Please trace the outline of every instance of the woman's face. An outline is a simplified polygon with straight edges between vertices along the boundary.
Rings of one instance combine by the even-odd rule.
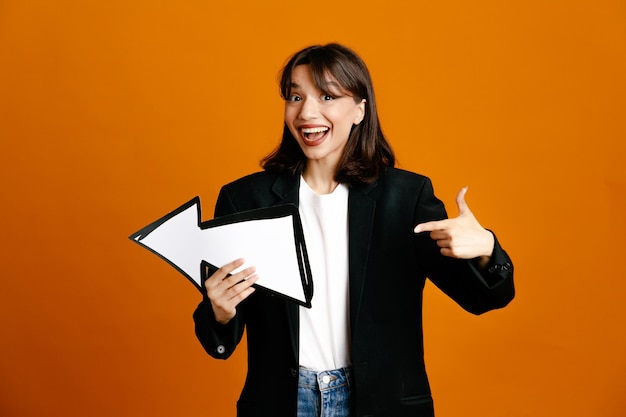
[[[338,85],[332,76],[328,75],[326,79],[331,95],[323,93],[315,84],[309,65],[298,65],[293,69],[291,81],[291,92],[285,103],[285,122],[307,158],[309,163],[314,162],[326,165],[333,169],[337,166],[347,143],[352,126],[361,122],[364,116],[365,108],[365,99],[358,102]]]

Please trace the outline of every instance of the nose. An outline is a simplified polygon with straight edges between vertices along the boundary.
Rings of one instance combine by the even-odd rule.
[[[310,120],[315,118],[319,113],[318,105],[317,101],[311,98],[303,98],[302,102],[298,116],[301,120]]]

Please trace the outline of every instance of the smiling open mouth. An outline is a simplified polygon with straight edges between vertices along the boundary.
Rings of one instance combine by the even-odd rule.
[[[317,141],[323,138],[330,129],[327,127],[314,127],[312,128],[302,128],[301,130],[306,141],[313,142]]]

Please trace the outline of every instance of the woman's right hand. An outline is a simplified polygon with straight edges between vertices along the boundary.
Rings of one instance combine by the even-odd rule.
[[[259,279],[255,272],[255,267],[249,267],[232,275],[229,274],[245,263],[243,259],[238,259],[219,268],[205,283],[205,287],[217,322],[224,324],[228,323],[236,314],[236,306],[256,290],[251,286]]]

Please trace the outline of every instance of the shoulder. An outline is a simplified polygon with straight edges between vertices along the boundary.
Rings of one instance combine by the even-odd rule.
[[[218,197],[218,206],[227,201],[231,210],[241,211],[274,205],[281,201],[285,195],[291,195],[290,192],[297,191],[298,177],[297,177],[263,171],[247,175],[223,186]]]
[[[436,198],[431,181],[427,176],[406,170],[395,168],[387,168],[379,178],[376,185],[367,193],[373,198],[381,202],[387,202],[395,206],[411,207],[411,210],[420,210],[426,207],[434,206],[441,207],[441,202]]]
[[[412,172],[396,168],[388,168],[379,179],[377,188],[376,186],[369,195],[376,199],[382,207],[386,208],[387,212],[392,213],[410,213],[413,225],[419,223],[432,220],[439,220],[447,217],[444,205],[435,195],[431,181],[427,176]]]
[[[245,176],[231,182],[222,187],[230,191],[243,190],[255,189],[262,188],[268,188],[272,186],[272,185],[280,175],[279,174],[271,173],[264,171],[260,171]]]
[[[395,167],[386,167],[383,175],[391,178],[403,180],[408,181],[419,181],[428,180],[428,177],[421,174],[406,170]]]
[[[414,190],[423,188],[425,185],[430,186],[431,182],[427,176],[409,171],[393,167],[387,167],[377,182],[384,187],[389,187],[401,190],[408,188]]]

